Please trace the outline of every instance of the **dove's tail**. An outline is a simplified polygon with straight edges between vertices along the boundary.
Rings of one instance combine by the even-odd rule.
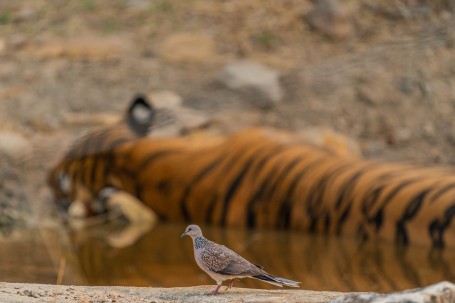
[[[300,282],[298,282],[291,280],[275,276],[268,274],[264,274],[260,275],[254,276],[251,277],[280,287],[284,286],[293,287],[299,287]]]

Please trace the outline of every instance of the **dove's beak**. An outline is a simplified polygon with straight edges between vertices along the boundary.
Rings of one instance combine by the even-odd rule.
[[[182,238],[187,235],[187,231],[186,231],[181,235],[181,239]]]

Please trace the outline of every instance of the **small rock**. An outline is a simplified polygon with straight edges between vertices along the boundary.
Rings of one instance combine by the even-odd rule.
[[[316,2],[315,7],[308,13],[304,17],[304,18],[311,28],[320,32],[330,38],[338,40],[346,38],[352,34],[353,27],[350,21],[350,15],[346,7],[337,0],[321,0]]]
[[[126,8],[134,10],[143,10],[149,8],[151,4],[150,0],[129,0],[124,4],[125,8]]]
[[[17,133],[9,132],[0,132],[0,154],[6,154],[7,156],[14,157],[24,154],[31,150],[32,147],[30,142],[26,138],[21,135]]]
[[[31,290],[26,289],[26,290],[23,291],[23,295],[35,298],[39,298],[40,296],[39,294]]]
[[[216,75],[215,79],[220,83],[226,87],[244,94],[247,99],[256,105],[262,108],[270,107],[281,101],[283,96],[283,92],[279,82],[279,76],[278,72],[268,67],[253,62],[245,61],[238,61],[227,65]]]
[[[337,298],[330,303],[345,303],[349,302],[368,303],[393,303],[397,302],[418,303],[431,303],[435,302],[442,303],[450,303],[455,302],[455,285],[449,282],[442,282],[422,288],[387,294],[363,293],[348,294]]]
[[[216,56],[215,44],[213,38],[206,34],[202,33],[179,33],[168,36],[163,42],[160,49],[160,56],[165,60],[171,63],[183,64],[206,63]]]

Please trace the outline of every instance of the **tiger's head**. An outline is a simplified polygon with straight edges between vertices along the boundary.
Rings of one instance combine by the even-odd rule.
[[[53,194],[57,207],[74,217],[87,217],[106,212],[105,193],[112,191],[103,179],[109,170],[109,160],[114,150],[124,144],[145,136],[153,123],[156,112],[144,96],[136,96],[131,102],[124,117],[117,123],[92,131],[77,141],[67,152],[61,161],[50,170],[47,180]]]

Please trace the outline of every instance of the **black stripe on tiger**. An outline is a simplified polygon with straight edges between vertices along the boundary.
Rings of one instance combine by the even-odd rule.
[[[296,175],[293,179],[284,197],[286,198],[281,202],[281,206],[279,212],[280,216],[282,220],[281,226],[287,229],[290,227],[291,221],[292,201],[296,201],[293,198],[295,190],[296,190],[297,186],[305,174],[309,172],[312,168],[316,167],[325,161],[325,159],[318,159],[309,164]],[[254,214],[249,212],[248,217],[250,221],[252,225],[254,221]],[[301,161],[305,161],[303,158]],[[252,227],[250,224],[248,226]],[[298,165],[295,166],[298,167]]]
[[[230,167],[232,167],[232,161],[234,161],[250,148],[252,143],[251,141],[249,145],[243,146],[237,151],[233,152],[229,155],[223,153],[211,162],[204,167],[192,180],[190,180],[183,190],[183,194],[182,195],[179,203],[183,217],[187,221],[191,220],[191,216],[188,209],[187,202],[191,191],[196,184],[202,181],[204,177],[219,165],[224,162],[224,166],[220,170],[224,171]]]
[[[384,210],[389,202],[402,190],[406,187],[413,184],[413,182],[418,180],[408,180],[397,185],[387,196],[382,199],[383,203],[379,206],[377,211],[370,215],[369,213],[371,208],[376,208],[375,205],[378,199],[385,187],[383,186],[377,189],[370,202],[368,206],[366,202],[362,208],[363,213],[369,223],[373,223],[376,233],[381,228],[384,220],[383,215],[384,217]]]
[[[256,218],[255,209],[254,209],[256,205],[260,199],[264,194],[264,193],[270,185],[269,184],[273,178],[274,173],[270,173],[259,185],[254,193],[251,197],[247,204],[247,226],[251,228],[256,225]],[[287,150],[281,147],[277,147],[274,153],[265,158],[263,158],[257,167],[262,167],[265,163],[265,162],[278,155],[282,152],[284,152]],[[273,172],[277,169],[275,164],[270,171]]]
[[[187,205],[187,200],[191,190],[192,190],[193,186],[194,186],[199,182],[212,170],[220,164],[224,160],[225,156],[224,153],[222,156],[218,157],[213,161],[207,165],[206,165],[204,169],[201,170],[185,188],[182,195],[180,202],[180,206],[181,212],[185,221],[190,221],[191,217]]]
[[[255,168],[253,170],[261,167],[267,162],[284,150],[281,148],[275,148],[262,155],[252,154],[256,158],[251,159],[247,169],[242,170],[241,174],[236,177],[235,182],[237,182],[237,186],[233,188],[230,194],[226,196],[224,200],[223,207],[221,222],[222,226],[226,224],[226,218],[229,204],[234,193],[240,181],[245,175],[251,167],[253,163],[255,163]]]
[[[346,163],[333,170],[330,174],[326,174],[320,178],[318,183],[314,185],[314,188],[309,190],[309,193],[307,197],[307,213],[311,221],[309,230],[315,232],[319,221],[319,220],[323,219],[324,232],[328,232],[331,224],[331,220],[328,213],[329,209],[324,208],[323,201],[324,201],[323,196],[327,191],[331,182],[333,182],[343,173],[347,170],[352,168],[352,165],[346,164]],[[339,207],[340,205],[336,204],[335,207]]]
[[[432,241],[434,247],[439,248],[445,248],[444,234],[447,228],[451,224],[452,220],[455,216],[455,202],[454,205],[453,205],[446,210],[444,214],[444,218],[441,220],[434,220],[429,226],[429,233],[431,237]]]
[[[409,244],[408,235],[405,226],[406,222],[412,219],[417,213],[421,207],[428,192],[428,189],[423,191],[410,202],[407,206],[405,212],[401,218],[397,221],[396,226],[396,242],[401,245],[405,245]]]
[[[358,171],[354,172],[354,175],[343,184],[341,191],[335,203],[335,208],[340,214],[337,224],[336,229],[336,234],[339,235],[342,233],[343,227],[347,220],[349,215],[352,208],[352,197],[350,200],[349,198],[354,188],[358,183],[358,182],[364,174],[368,172],[368,171],[371,166],[371,164],[365,167],[361,167]]]

